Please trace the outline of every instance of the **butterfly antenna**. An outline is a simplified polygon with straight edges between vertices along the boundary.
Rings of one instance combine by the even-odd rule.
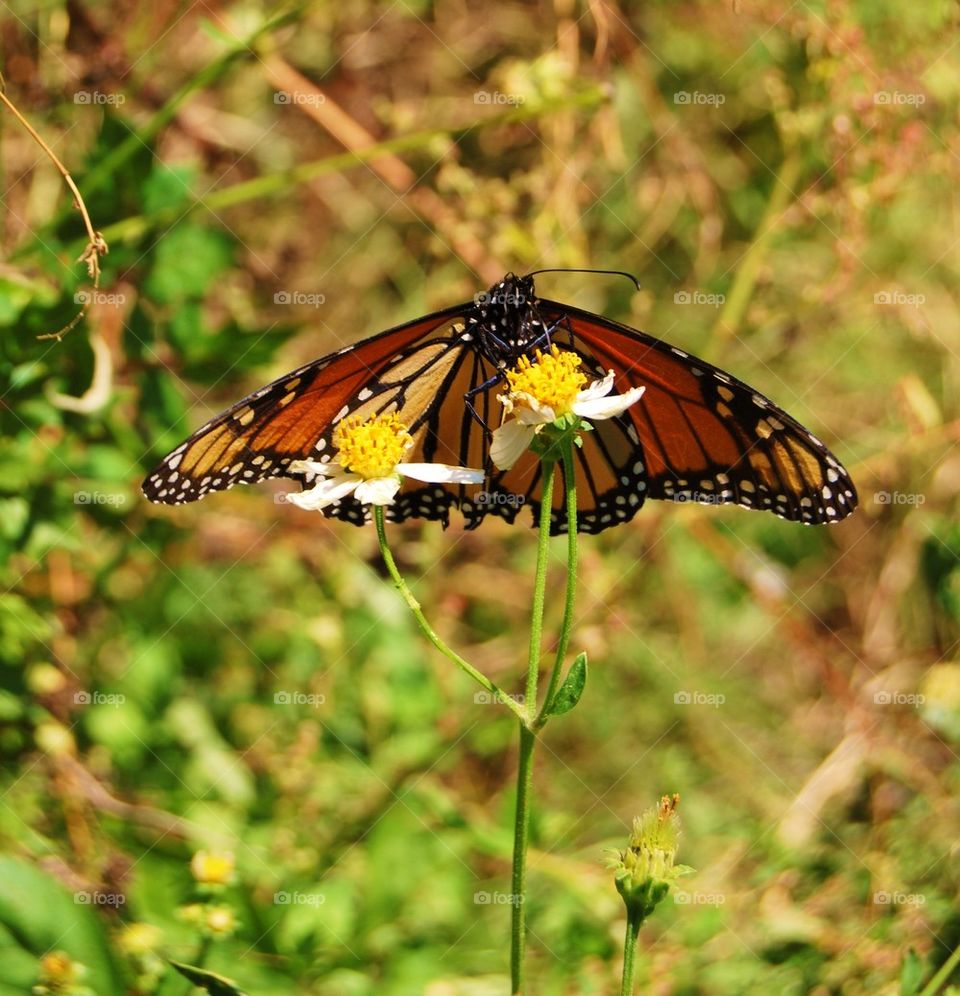
[[[550,272],[585,273],[622,276],[632,281],[638,291],[642,289],[639,280],[632,274],[625,271],[602,269],[580,268],[544,268],[526,274],[531,277],[537,275]]]

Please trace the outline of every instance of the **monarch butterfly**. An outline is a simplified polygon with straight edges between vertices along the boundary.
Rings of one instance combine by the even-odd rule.
[[[481,487],[459,484],[423,485],[408,478],[387,513],[394,522],[416,517],[449,523],[450,507],[459,507],[470,529],[492,514],[512,522],[525,504],[539,517],[540,464],[531,452],[507,471],[496,470],[489,458],[490,428],[503,418],[496,395],[508,367],[550,344],[577,352],[588,375],[614,372],[617,392],[645,385],[643,399],[622,415],[597,424],[577,452],[578,530],[595,533],[632,518],[647,498],[680,502],[731,503],[809,524],[834,523],[851,513],[858,500],[848,473],[820,440],[762,394],[722,370],[656,338],[600,316],[536,296],[533,275],[508,275],[476,299],[403,324],[302,366],[257,391],[213,419],[165,457],[143,484],[144,495],[153,502],[177,504],[198,500],[210,492],[276,477],[305,478],[288,470],[290,462],[330,454],[334,429],[343,418],[396,412],[415,440],[410,460],[486,468],[487,480]],[[350,495],[323,513],[361,525],[369,511]],[[557,489],[550,530],[555,534],[567,531],[562,489]]]

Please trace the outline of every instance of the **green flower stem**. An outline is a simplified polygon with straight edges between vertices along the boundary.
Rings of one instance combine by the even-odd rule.
[[[573,623],[578,563],[577,504],[575,481],[574,437],[567,435],[561,442],[567,517],[567,568],[564,612],[554,665],[542,708],[534,723],[534,729],[539,730],[546,722],[551,704],[560,680],[563,664],[569,644]]]
[[[947,981],[954,970],[960,962],[960,946],[958,946],[947,960],[943,964],[935,975],[928,983],[921,992],[919,996],[934,996]]]
[[[540,518],[535,581],[533,597],[525,702],[529,719],[533,720],[536,715],[539,669],[546,590],[546,582],[550,534],[550,519],[552,502],[555,461],[544,457],[541,462],[542,481]]]
[[[520,737],[514,834],[511,895],[511,994],[523,992],[526,931],[526,860],[529,841],[530,809],[530,795],[536,735],[532,727],[537,707],[537,692],[549,549],[550,527],[555,461],[544,457],[541,461],[542,485],[536,571],[534,588],[525,704],[527,719],[520,724]]]
[[[427,638],[436,648],[512,711],[524,726],[528,723],[527,710],[504,692],[493,682],[444,643],[426,619],[418,602],[400,574],[387,541],[383,506],[374,506],[374,516],[381,554],[396,587],[410,608],[421,630]]]
[[[625,934],[623,970],[621,989],[621,996],[632,996],[634,983],[635,953],[639,931],[643,918],[636,913],[628,911],[628,916]]]
[[[521,722],[517,785],[511,892],[511,994],[523,993],[524,977],[524,962],[526,935],[526,860],[529,841],[530,808],[533,762],[536,733],[525,724]]]

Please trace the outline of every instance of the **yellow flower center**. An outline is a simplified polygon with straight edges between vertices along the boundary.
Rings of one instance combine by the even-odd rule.
[[[230,853],[211,853],[204,851],[197,851],[191,861],[191,871],[196,881],[202,884],[211,885],[220,885],[227,884],[232,877],[234,869],[234,856]]]
[[[367,480],[393,476],[396,472],[396,466],[403,458],[405,452],[414,442],[406,428],[395,413],[377,415],[365,420],[355,417],[348,417],[339,423],[333,434],[333,442],[339,451],[337,459],[343,468]]]
[[[580,371],[581,359],[575,352],[559,350],[556,345],[552,345],[548,353],[537,350],[535,363],[525,356],[520,358],[515,369],[507,371],[506,376],[513,394],[522,393],[530,395],[542,405],[549,406],[558,416],[567,413],[571,408],[578,394],[587,383],[587,377]]]

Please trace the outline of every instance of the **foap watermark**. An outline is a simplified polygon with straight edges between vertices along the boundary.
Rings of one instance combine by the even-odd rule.
[[[726,702],[726,696],[721,693],[706,693],[698,691],[684,691],[675,692],[673,699],[675,704],[682,705],[708,705],[716,708],[722,705]]]
[[[325,295],[321,294],[282,290],[275,293],[273,297],[274,304],[285,305],[308,306],[317,308],[325,304],[326,299]]]
[[[674,294],[673,303],[687,305],[691,304],[698,305],[709,305],[718,308],[724,304],[726,300],[725,295],[719,294],[707,293],[695,290],[696,291],[679,291]]]
[[[81,90],[75,92],[73,96],[74,103],[78,105],[109,105],[118,106],[126,103],[126,96],[121,93],[107,93],[95,90],[93,91]]]
[[[295,906],[322,906],[325,902],[325,895],[320,893],[313,893],[291,892],[282,891],[274,893],[273,899],[274,905]]]
[[[878,105],[920,106],[926,102],[926,94],[915,92],[889,91],[879,91],[874,94],[874,103]]]
[[[108,906],[118,908],[126,903],[126,897],[121,893],[94,891],[79,891],[74,893],[73,899],[75,904],[80,905]]]
[[[914,894],[895,891],[891,892],[887,891],[878,891],[873,894],[873,902],[877,905],[900,905],[921,906],[926,903],[926,897],[921,894]]]
[[[525,696],[521,693],[508,694],[500,692],[485,691],[475,692],[473,699],[476,704],[499,704],[509,700],[513,701],[519,705],[523,705],[525,701]]]
[[[76,692],[73,697],[74,704],[82,706],[95,705],[107,705],[116,707],[125,703],[126,699],[125,695],[118,693],[104,693],[97,691],[90,691],[82,690]]]
[[[674,94],[674,103],[678,105],[698,105],[719,106],[725,104],[726,98],[724,94],[695,91],[691,92],[685,91],[679,91]]]
[[[81,305],[105,305],[117,307],[123,305],[126,301],[126,295],[122,293],[106,293],[97,289],[79,290],[74,295],[74,303]]]
[[[717,492],[699,491],[684,491],[676,492],[670,496],[670,500],[678,504],[720,505],[724,503],[725,499]]]
[[[274,103],[278,105],[298,105],[317,106],[326,102],[326,98],[324,94],[312,91],[277,91],[274,95]]]
[[[519,894],[480,891],[474,894],[474,903],[477,905],[508,905],[517,906],[522,904],[524,900],[524,896]]]
[[[919,693],[906,693],[898,691],[884,690],[874,693],[873,700],[876,705],[914,706],[915,707],[922,706],[926,701],[926,696]]]
[[[875,503],[879,505],[914,505],[919,506],[924,504],[926,500],[926,496],[921,493],[907,493],[896,491],[891,492],[885,491],[877,491],[873,497]]]
[[[489,306],[493,305],[508,306],[521,306],[525,304],[527,299],[525,295],[506,291],[482,291],[475,294],[473,299],[475,304],[479,306]]]
[[[124,505],[127,501],[127,495],[115,492],[91,491],[78,491],[73,494],[73,503],[76,505],[106,505],[119,506]]]
[[[907,293],[897,290],[889,290],[875,293],[873,299],[875,305],[887,305],[921,307],[925,302],[927,297],[923,294],[915,294]]]
[[[321,694],[307,693],[296,691],[284,691],[275,692],[273,698],[274,703],[278,705],[291,705],[300,706],[307,705],[316,708],[324,704],[326,700],[325,695]]]
[[[680,905],[703,905],[720,906],[725,904],[726,898],[724,894],[718,893],[708,893],[677,891],[673,891],[672,895],[675,904]]]
[[[475,500],[478,505],[507,505],[515,507],[522,506],[525,502],[525,495],[513,493],[496,491],[481,491],[476,495]]]
[[[500,91],[489,91],[481,90],[475,92],[473,98],[474,104],[483,105],[517,106],[525,103],[526,99],[523,95],[504,93]]]

